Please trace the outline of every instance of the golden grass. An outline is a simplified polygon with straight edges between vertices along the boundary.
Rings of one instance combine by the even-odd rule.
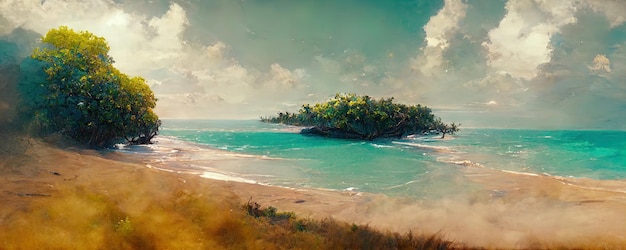
[[[216,200],[203,194],[184,190],[176,190],[162,200],[146,196],[142,203],[148,203],[141,210],[121,209],[117,197],[111,197],[84,187],[75,187],[55,193],[54,198],[42,198],[34,202],[29,209],[14,214],[4,221],[0,235],[0,249],[7,249],[445,249],[455,246],[435,236],[429,237],[415,237],[411,234],[403,235],[379,232],[366,226],[353,226],[328,219],[324,220],[299,219],[292,215],[278,220],[268,217],[256,217],[246,214],[246,210],[238,204]]]

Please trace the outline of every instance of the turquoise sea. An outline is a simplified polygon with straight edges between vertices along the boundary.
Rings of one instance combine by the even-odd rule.
[[[579,131],[500,129],[462,128],[461,132],[442,140],[437,136],[419,136],[402,139],[389,139],[369,141],[354,141],[305,136],[298,134],[298,128],[283,125],[262,123],[254,120],[236,121],[194,120],[164,120],[158,143],[150,147],[161,154],[153,164],[165,163],[176,170],[217,173],[219,177],[297,188],[317,188],[386,194],[390,196],[427,197],[439,197],[465,190],[477,188],[468,178],[468,168],[479,168],[516,174],[557,176],[569,178],[585,178],[601,180],[626,180],[626,131]],[[219,156],[206,150],[219,149]],[[143,152],[135,147],[134,152]]]

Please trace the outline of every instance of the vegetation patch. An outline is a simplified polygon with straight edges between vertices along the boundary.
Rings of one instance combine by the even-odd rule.
[[[295,236],[299,239],[304,239],[304,242],[294,242],[287,238],[283,238],[283,243],[290,248],[315,249],[461,249],[466,247],[451,241],[445,240],[438,234],[428,236],[420,235],[416,235],[411,232],[403,234],[388,232],[382,232],[365,225],[350,224],[343,222],[338,222],[332,219],[315,220],[313,219],[298,219],[294,213],[277,212],[276,208],[269,206],[264,208],[256,202],[248,201],[243,207],[247,214],[273,227],[283,229],[286,235]]]
[[[393,98],[382,98],[377,100],[367,96],[359,96],[355,94],[337,94],[334,98],[324,103],[318,103],[312,106],[304,104],[298,113],[280,112],[276,117],[262,117],[261,122],[278,123],[299,126],[305,126],[309,127],[302,130],[303,134],[317,135],[336,138],[370,140],[377,138],[396,138],[414,134],[435,133],[441,134],[443,138],[447,134],[453,134],[459,131],[459,125],[454,123],[446,124],[433,114],[430,108],[420,105],[407,105],[393,103]]]
[[[60,133],[91,147],[107,147],[124,140],[130,143],[147,144],[158,132],[160,120],[153,110],[156,104],[156,98],[144,79],[140,77],[131,77],[121,72],[113,66],[114,60],[108,55],[109,47],[105,39],[86,31],[78,32],[61,25],[58,29],[51,29],[41,40],[41,46],[34,49],[30,59],[25,59],[21,66],[22,76],[18,87],[23,98],[22,110],[23,116],[32,121],[32,125],[38,132],[43,134]]]

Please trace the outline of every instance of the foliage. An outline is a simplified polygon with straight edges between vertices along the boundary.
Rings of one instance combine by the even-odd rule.
[[[126,216],[125,219],[119,220],[115,225],[115,229],[116,231],[125,235],[132,233],[133,229],[131,222],[128,216]]]
[[[436,118],[432,125],[432,129],[439,132],[443,136],[440,138],[444,139],[446,134],[454,134],[459,131],[458,125],[459,126],[461,125],[459,124],[454,123],[448,124],[446,124],[442,122],[440,118]]]
[[[276,212],[276,208],[270,206],[262,209],[258,203],[249,201],[243,206],[249,215],[274,227],[273,230],[284,230],[279,234],[280,238],[276,239],[270,235],[266,235],[265,240],[277,240],[280,246],[288,248],[323,249],[466,249],[464,245],[443,239],[440,235],[416,235],[411,232],[404,234],[386,232],[382,232],[365,225],[350,224],[343,222],[338,222],[332,219],[314,220],[316,219],[299,219],[292,213],[286,213]],[[310,236],[315,236],[311,239],[323,240],[319,246],[312,246]]]
[[[397,137],[428,132],[432,130],[445,134],[453,134],[458,132],[458,124],[447,125],[433,115],[430,108],[419,105],[407,105],[393,103],[393,98],[382,98],[377,100],[367,96],[359,96],[355,94],[336,94],[334,98],[324,103],[318,103],[313,106],[306,104],[302,106],[298,113],[280,112],[277,117],[262,117],[260,121],[272,123],[280,123],[299,126],[313,126],[313,128],[303,130],[304,133],[311,133],[334,137],[369,140],[381,137]]]
[[[113,59],[108,55],[109,47],[104,38],[96,36],[86,31],[76,32],[66,27],[62,26],[57,29],[50,30],[42,39],[43,46],[32,51],[32,58],[41,62],[41,66],[47,77],[44,81],[24,82],[21,88],[27,98],[26,102],[39,128],[46,132],[59,132],[88,145],[98,147],[108,146],[124,138],[131,143],[148,143],[158,132],[160,122],[153,110],[156,104],[156,98],[142,77],[128,77],[113,66]]]

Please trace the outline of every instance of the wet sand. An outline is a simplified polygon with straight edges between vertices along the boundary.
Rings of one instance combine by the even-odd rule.
[[[0,199],[4,202],[0,208],[0,228],[10,227],[12,215],[25,212],[31,207],[62,196],[65,190],[77,187],[96,191],[117,198],[120,207],[141,211],[141,197],[149,196],[156,197],[165,196],[177,190],[210,192],[212,197],[244,203],[251,199],[265,206],[273,206],[282,211],[294,211],[299,217],[332,218],[399,232],[429,233],[441,233],[445,238],[475,246],[494,248],[533,248],[542,246],[591,247],[605,246],[626,248],[626,195],[624,182],[556,178],[548,176],[533,176],[469,167],[463,170],[472,182],[484,187],[482,191],[460,194],[436,200],[417,200],[387,197],[382,195],[307,189],[293,189],[239,182],[202,178],[195,174],[158,170],[139,163],[141,159],[128,160],[132,156],[115,153],[103,153],[86,150],[60,150],[41,143],[34,143],[25,156],[6,158],[0,162]]]

